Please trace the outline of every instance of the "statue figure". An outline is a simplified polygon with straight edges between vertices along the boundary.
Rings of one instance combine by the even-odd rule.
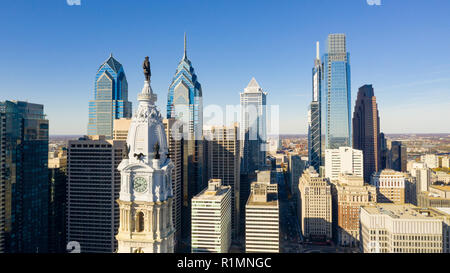
[[[155,157],[153,158],[158,159],[160,159],[160,155],[159,153],[160,147],[158,141],[154,146]]]
[[[151,73],[149,58],[147,55],[145,58],[145,60],[143,64],[143,68],[146,81],[148,82],[150,81]]]
[[[126,143],[124,150],[123,149],[123,154],[122,159],[129,159],[129,147]]]

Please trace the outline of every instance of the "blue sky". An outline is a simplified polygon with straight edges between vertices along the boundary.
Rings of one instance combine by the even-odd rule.
[[[99,65],[112,53],[124,66],[129,86],[129,98],[136,109],[136,96],[143,86],[142,61],[147,54],[151,59],[153,89],[158,95],[158,105],[165,115],[168,86],[183,52],[183,33],[188,32],[188,56],[192,62],[203,88],[204,104],[239,105],[239,95],[253,76],[268,93],[268,104],[280,105],[280,133],[307,133],[307,108],[311,98],[311,71],[315,54],[315,42],[320,41],[323,54],[328,33],[345,33],[351,58],[352,100],[354,105],[357,88],[365,84],[373,84],[379,107],[382,131],[389,133],[450,133],[450,21],[448,17],[450,0],[381,0],[381,6],[369,6],[365,0],[200,0],[81,0],[81,6],[68,6],[65,0],[3,0],[0,9],[0,100],[22,100],[44,104],[50,122],[51,134],[85,134],[88,120],[88,101],[93,98],[94,78]]]

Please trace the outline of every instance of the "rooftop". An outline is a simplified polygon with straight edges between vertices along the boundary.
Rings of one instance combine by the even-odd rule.
[[[377,205],[364,206],[363,209],[369,213],[373,215],[386,215],[392,218],[399,219],[432,219],[437,216],[443,216],[446,214],[436,209],[420,208],[415,206],[411,204],[375,204]]]

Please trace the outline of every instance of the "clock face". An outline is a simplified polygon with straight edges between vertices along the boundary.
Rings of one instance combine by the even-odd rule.
[[[147,180],[145,178],[141,177],[138,177],[134,178],[134,190],[137,192],[141,193],[146,191],[147,189]]]

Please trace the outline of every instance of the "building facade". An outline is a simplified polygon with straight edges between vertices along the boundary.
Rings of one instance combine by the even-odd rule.
[[[346,247],[358,247],[360,235],[359,232],[359,221],[360,207],[375,204],[377,195],[375,187],[365,183],[363,177],[345,174],[346,175],[341,174],[336,182],[332,182],[333,210],[333,221],[336,241],[338,245]]]
[[[241,116],[240,117],[240,138],[239,138],[241,145],[241,172],[244,174],[252,174],[261,167],[265,165],[266,149],[267,136],[266,135],[266,102],[267,92],[263,91],[255,78],[252,78],[248,85],[240,95]]]
[[[112,55],[100,66],[96,73],[94,93],[94,100],[89,101],[89,112],[88,135],[104,135],[107,139],[111,139],[113,136],[113,123],[114,119],[127,118],[131,118],[132,110],[131,102],[128,101],[128,85],[123,67]]]
[[[262,173],[258,173],[258,181],[251,184],[251,192],[246,205],[245,216],[245,253],[278,253],[280,250],[280,224],[279,213],[278,190],[277,184],[271,184],[269,180],[261,178],[264,176],[270,176],[270,170]]]
[[[309,165],[314,167],[317,172],[322,164],[322,145],[321,110],[321,91],[323,71],[322,72],[323,67],[320,59],[320,55],[319,42],[317,42],[316,49],[316,58],[314,62],[314,67],[312,71],[312,81],[313,85],[312,96],[312,101],[309,107],[308,114],[308,157]]]
[[[221,179],[210,179],[208,187],[192,199],[192,244],[191,248],[193,253],[227,253],[231,245],[231,186],[222,186]]]
[[[389,161],[390,165],[389,166],[390,169],[401,172],[406,172],[407,170],[407,148],[405,144],[400,141],[392,141],[388,142],[388,147],[390,151],[389,156],[390,156]]]
[[[444,232],[448,232],[448,214],[432,209],[422,209],[410,204],[396,205],[398,204],[376,204],[378,205],[365,206],[361,208],[360,221],[360,227],[361,241],[360,248],[362,252],[367,253],[441,253],[446,251],[443,243],[447,237]]]
[[[380,170],[381,162],[380,151],[381,147],[380,142],[380,121],[378,112],[376,99],[372,85],[365,85],[360,87],[358,93],[353,116],[353,148],[362,151],[364,159],[364,181],[369,182],[372,174]]]
[[[178,249],[181,238],[181,230],[183,229],[182,222],[182,214],[183,188],[183,143],[181,134],[182,134],[182,126],[177,126],[175,117],[168,119],[163,119],[163,123],[165,128],[165,133],[166,133],[169,152],[169,156],[174,166],[172,173],[173,206],[173,210],[172,214],[173,218],[173,222],[175,230],[175,238],[174,236],[175,244],[175,249]]]
[[[113,139],[116,140],[121,140],[126,141],[128,135],[128,131],[130,127],[131,123],[131,118],[122,118],[118,119],[115,119],[113,122]]]
[[[348,147],[341,147],[337,149],[325,149],[325,177],[331,180],[336,180],[339,178],[339,174],[353,174],[357,176],[364,177],[364,172],[363,163],[365,159],[363,159],[363,151],[359,150]]]
[[[114,237],[119,226],[119,208],[115,201],[119,198],[120,184],[120,174],[117,168],[120,164],[125,146],[125,141],[108,140],[105,136],[90,136],[68,141],[67,192],[67,243],[74,241],[79,243],[81,253],[114,253],[117,247],[117,242]]]
[[[325,134],[325,149],[336,149],[343,146],[352,147],[351,130],[351,95],[350,72],[350,55],[347,51],[346,46],[346,38],[345,34],[329,34],[327,42],[328,50],[323,59],[322,99],[321,103],[322,113],[322,127]]]
[[[313,167],[310,167],[304,171],[299,183],[300,198],[299,203],[299,214],[302,232],[304,237],[310,240],[332,240],[332,202],[331,187],[327,180],[322,177],[320,177]]]
[[[0,103],[0,216],[0,252],[13,253],[48,253],[48,200],[49,196],[48,173],[48,162],[49,122],[45,117],[43,105],[19,101],[5,101]]]
[[[231,186],[232,218],[232,236],[234,240],[239,236],[240,218],[241,209],[240,208],[240,155],[239,151],[240,147],[238,139],[239,135],[239,128],[237,122],[231,126],[215,126],[206,128],[204,132],[205,137],[207,170],[206,171],[208,179],[221,179],[223,186]]]
[[[151,73],[149,67],[142,92],[138,95],[139,107],[133,116],[127,139],[127,148],[118,169],[121,177],[120,188],[120,195],[117,201],[120,212],[120,223],[116,238],[118,242],[117,253],[173,253],[175,230],[172,217],[173,207],[172,171],[174,166],[170,159],[166,135],[162,117],[155,104],[157,98],[151,89],[150,80]]]
[[[377,188],[377,203],[391,203],[402,204],[406,202],[406,183],[405,174],[397,171],[387,169],[376,173],[372,177],[371,184]]]
[[[181,125],[183,129],[183,161],[182,194],[183,198],[182,203],[182,223],[181,236],[186,248],[190,248],[190,244],[189,239],[191,235],[191,224],[190,220],[191,216],[191,198],[204,189],[207,180],[203,170],[204,166],[203,125],[203,105],[202,88],[191,62],[187,56],[187,51],[186,34],[184,40],[184,55],[179,63],[168,90],[167,103],[167,119],[175,118]]]

